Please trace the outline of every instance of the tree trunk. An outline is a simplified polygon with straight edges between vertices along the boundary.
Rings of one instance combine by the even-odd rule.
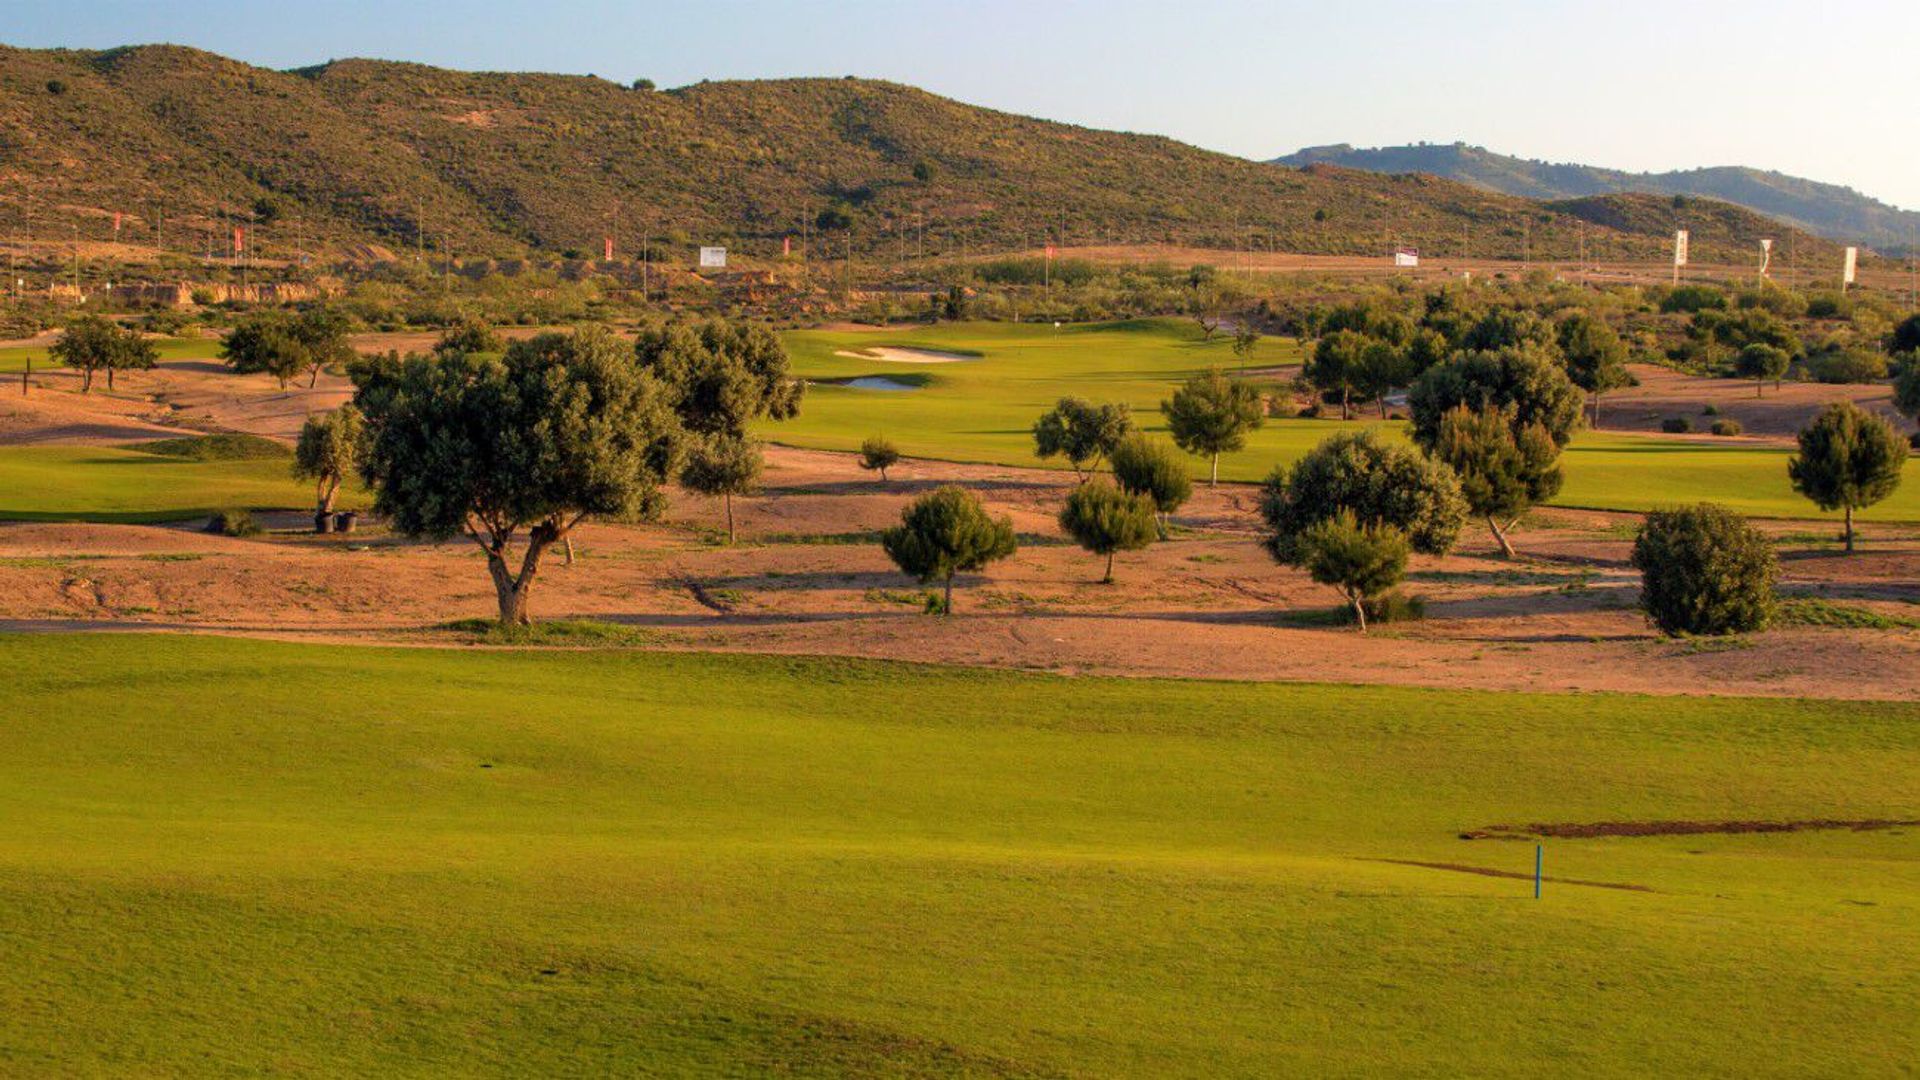
[[[1107,555],[1105,574],[1102,580],[1102,584],[1110,584],[1114,583],[1113,569],[1115,556],[1114,552],[1110,550]]]
[[[90,393],[93,377],[94,369],[90,366],[83,369],[83,393]]]
[[[1764,379],[1756,380],[1756,398],[1763,397],[1764,383]]]
[[[488,567],[496,588],[500,623],[504,625],[531,626],[528,604],[528,598],[538,574],[541,559],[548,547],[561,538],[553,527],[543,524],[533,529],[518,575],[509,569],[506,559],[506,544],[503,539],[487,549]]]
[[[953,578],[950,573],[945,579],[943,607],[941,614],[949,617],[952,613]]]
[[[317,376],[320,371],[320,367],[316,365],[310,369],[309,389],[313,389],[317,384]]]
[[[1350,404],[1350,391],[1343,387],[1341,399],[1342,420],[1351,420],[1352,416]]]
[[[1212,454],[1209,487],[1217,487],[1218,477],[1218,464],[1219,454],[1217,451]]]
[[[728,542],[731,546],[735,541],[735,525],[730,493],[723,493],[723,501],[726,517]]]
[[[1355,614],[1359,632],[1365,635],[1368,631],[1368,627],[1363,599],[1356,593],[1349,593],[1349,599]]]
[[[1845,522],[1845,551],[1850,554],[1855,551],[1855,535],[1853,518],[1854,508],[1850,505],[1844,508]]]
[[[1597,431],[1600,426],[1600,407],[1601,395],[1597,392],[1591,395],[1592,421],[1592,428]]]
[[[110,393],[115,387],[115,374],[117,369],[110,364],[106,369],[107,375],[107,383]]]
[[[1502,528],[1495,517],[1490,514],[1485,517],[1493,536],[1501,550],[1502,557],[1509,559],[1514,558],[1516,553],[1507,535],[1506,530]]]

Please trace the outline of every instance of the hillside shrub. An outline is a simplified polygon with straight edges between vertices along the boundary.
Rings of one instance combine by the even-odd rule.
[[[1718,436],[1737,436],[1743,434],[1743,427],[1738,420],[1727,418],[1715,420],[1710,429],[1711,434]]]
[[[1853,384],[1870,383],[1886,377],[1888,370],[1887,357],[1878,351],[1858,346],[1833,345],[1821,348],[1808,356],[1806,366],[1808,375],[1816,381],[1829,384]]]
[[[211,515],[205,529],[206,532],[232,537],[247,537],[260,534],[263,530],[249,510],[235,508],[216,511]]]
[[[1693,429],[1693,425],[1690,419],[1686,417],[1670,417],[1661,420],[1661,429],[1664,433],[1673,434],[1690,433]]]
[[[1774,617],[1777,559],[1767,539],[1737,514],[1721,506],[1705,503],[1650,513],[1635,539],[1631,562],[1643,575],[1641,604],[1651,623],[1666,634],[1724,635],[1763,629]]]

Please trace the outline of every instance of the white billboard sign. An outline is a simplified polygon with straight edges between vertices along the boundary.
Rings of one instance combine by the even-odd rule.
[[[1408,268],[1417,267],[1419,263],[1419,257],[1417,249],[1411,248],[1401,248],[1395,251],[1395,267]]]
[[[711,268],[725,268],[727,264],[727,249],[723,247],[702,246],[699,252],[699,266],[704,269]]]

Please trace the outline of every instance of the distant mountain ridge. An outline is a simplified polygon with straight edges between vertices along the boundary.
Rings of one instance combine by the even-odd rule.
[[[1637,173],[1586,165],[1537,161],[1496,153],[1485,148],[1456,142],[1451,144],[1420,144],[1362,149],[1343,144],[1307,148],[1272,161],[1292,167],[1327,164],[1386,174],[1425,173],[1506,194],[1549,201],[1632,192],[1712,198],[1731,202],[1831,239],[1859,242],[1883,249],[1907,247],[1920,231],[1920,212],[1903,210],[1846,187],[1748,167],[1727,166],[1654,173]]]

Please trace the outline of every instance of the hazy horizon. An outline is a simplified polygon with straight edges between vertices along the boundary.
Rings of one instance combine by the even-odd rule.
[[[954,9],[919,3],[616,3],[594,0],[533,10],[499,0],[474,0],[419,10],[355,0],[285,10],[226,0],[189,0],[163,7],[118,0],[22,0],[0,18],[0,38],[20,47],[98,48],[164,42],[197,47],[258,65],[286,70],[352,56],[461,69],[593,74],[622,82],[645,76],[667,87],[708,80],[854,75],[902,82],[973,104],[1085,126],[1155,134],[1259,161],[1327,143],[1365,147],[1462,142],[1529,159],[1652,173],[1738,164],[1846,186],[1896,206],[1920,209],[1920,149],[1886,129],[1878,102],[1905,100],[1903,44],[1920,34],[1920,6],[1874,3],[1848,6],[1847,23],[1876,31],[1817,52],[1805,47],[1807,33],[1826,30],[1801,4],[1529,2],[1494,0],[1442,5],[1380,0],[1362,21],[1310,4],[1221,0],[1183,5],[1062,3],[1038,12],[1001,0]]]

